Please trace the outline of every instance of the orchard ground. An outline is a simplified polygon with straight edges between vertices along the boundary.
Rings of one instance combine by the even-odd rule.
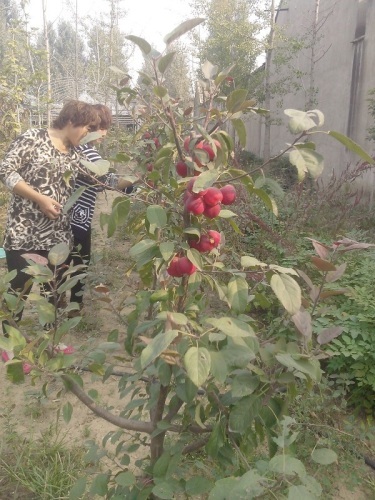
[[[0,364],[0,452],[4,452],[9,431],[15,433],[22,438],[33,441],[53,429],[59,433],[65,446],[78,446],[83,448],[86,440],[95,440],[99,445],[107,433],[118,428],[95,416],[71,394],[56,397],[59,386],[53,383],[48,386],[49,397],[45,398],[42,393],[42,384],[32,385],[30,376],[23,385],[14,385],[7,381],[4,366]],[[85,293],[83,318],[80,324],[65,342],[73,344],[81,355],[106,340],[109,333],[116,328],[120,331],[119,343],[124,339],[125,326],[111,309],[106,302],[98,300],[92,287],[101,283],[108,285],[116,307],[134,294],[141,284],[135,272],[126,277],[126,271],[129,266],[128,251],[132,243],[124,231],[109,239],[99,225],[100,212],[110,212],[112,200],[118,194],[106,192],[99,195],[94,219],[93,238],[94,261],[90,268],[90,285]],[[87,390],[96,389],[100,395],[99,403],[103,406],[112,408],[113,414],[119,414],[127,400],[119,400],[117,388],[118,377],[112,376],[104,386],[97,376],[83,371],[82,375]],[[332,488],[331,500],[365,500],[371,498],[363,485],[359,484],[350,489],[342,483],[341,479],[330,476],[328,480],[337,485]],[[23,499],[40,499],[15,482],[10,482],[0,468],[0,500]],[[68,400],[74,408],[72,417],[68,425],[62,418],[62,408]],[[24,321],[37,321],[36,317],[28,305]],[[139,457],[147,454],[147,450],[141,448],[131,457],[135,460]],[[1,208],[0,220],[2,225],[5,219],[5,206]],[[0,260],[0,272],[5,272],[5,260]],[[118,367],[118,371],[126,371],[126,364]],[[59,408],[60,415],[56,426],[56,420]],[[375,485],[375,472],[372,480]]]

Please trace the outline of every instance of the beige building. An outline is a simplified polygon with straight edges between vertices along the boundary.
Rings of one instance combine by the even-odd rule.
[[[369,91],[375,87],[375,0],[281,0],[276,17],[276,31],[285,33],[287,41],[291,37],[304,44],[304,48],[294,50],[286,47],[274,52],[271,64],[271,82],[277,89],[283,88],[282,94],[275,92],[271,102],[271,114],[277,123],[271,127],[271,156],[279,153],[293,138],[287,127],[287,119],[282,110],[289,108],[305,110],[314,108],[322,111],[325,116],[324,129],[337,131],[349,136],[371,154],[375,156],[375,142],[367,139],[369,127],[374,126],[374,118],[369,115],[368,106]],[[343,146],[328,136],[315,137],[318,151],[325,157],[325,176],[334,170],[339,173],[351,162],[358,161]],[[264,123],[259,119],[251,118],[248,127],[248,138],[247,149],[262,157],[264,156]],[[375,173],[371,172],[366,175],[365,181],[367,185],[375,186]],[[277,66],[277,53],[285,58],[283,65]],[[309,102],[313,96],[313,103]]]

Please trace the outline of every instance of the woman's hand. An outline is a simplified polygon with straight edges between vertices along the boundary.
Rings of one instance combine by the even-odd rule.
[[[37,205],[38,203],[40,209],[48,218],[52,220],[56,220],[60,215],[61,213],[62,205],[61,205],[55,200],[54,199],[44,195],[40,195],[39,199],[37,201]]]

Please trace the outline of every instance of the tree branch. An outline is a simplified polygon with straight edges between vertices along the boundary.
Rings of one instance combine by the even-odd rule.
[[[71,377],[69,374],[63,374],[61,377],[65,384],[66,388],[70,391],[86,406],[96,415],[105,420],[120,428],[126,429],[128,430],[150,434],[154,431],[154,425],[150,422],[137,421],[117,416],[101,407],[96,404]]]

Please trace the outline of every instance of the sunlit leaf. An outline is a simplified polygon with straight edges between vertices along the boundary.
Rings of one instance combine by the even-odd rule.
[[[311,456],[312,460],[317,463],[321,465],[329,465],[333,463],[337,463],[338,458],[336,453],[332,450],[327,448],[317,448],[312,452]]]
[[[239,313],[244,312],[247,306],[248,302],[248,284],[245,278],[239,276],[235,276],[230,279],[228,286],[227,299],[231,308],[235,311]]]
[[[246,99],[248,92],[248,90],[244,89],[237,89],[232,92],[229,95],[226,102],[226,106],[229,113],[235,113],[240,110],[242,104]]]
[[[355,142],[351,139],[343,134],[335,131],[329,131],[328,134],[333,137],[341,143],[348,149],[356,154],[370,164],[374,164],[375,160],[367,153]]]
[[[299,310],[301,306],[301,290],[297,282],[293,278],[286,274],[274,274],[271,279],[270,283],[271,287],[275,294],[287,311],[291,314],[296,314]]]
[[[210,324],[222,332],[226,335],[230,337],[236,338],[247,337],[255,337],[255,332],[249,324],[242,321],[236,318],[228,317],[221,317],[219,318],[207,318],[206,323]]]
[[[168,45],[192,29],[200,24],[206,20],[203,18],[195,18],[186,21],[182,23],[178,26],[171,32],[164,37],[163,41]]]
[[[80,159],[80,163],[93,173],[98,176],[102,176],[108,173],[110,166],[110,162],[106,160],[102,159],[94,162],[88,161],[89,160]]]
[[[70,422],[72,415],[73,411],[73,407],[71,403],[69,402],[67,402],[63,407],[63,417],[65,422],[68,423]]]
[[[142,38],[133,35],[129,35],[124,37],[137,45],[141,50],[144,55],[149,55],[152,49],[151,45],[145,40]]]
[[[206,60],[201,66],[202,71],[203,75],[206,79],[211,80],[216,76],[218,70],[218,66],[212,64],[210,61]]]
[[[60,243],[55,245],[51,248],[51,249],[48,254],[48,259],[51,265],[56,266],[58,266],[62,264],[66,261],[69,256],[70,252],[70,250],[67,244],[65,243]]]
[[[80,197],[83,192],[88,188],[84,186],[80,186],[79,188],[75,190],[71,196],[69,198],[63,207],[62,211],[65,215],[68,212]]]
[[[289,159],[290,163],[294,165],[297,169],[298,174],[298,178],[300,181],[304,179],[306,173],[309,173],[313,179],[317,178],[322,174],[324,167],[324,161],[322,156],[318,153],[310,149],[294,149],[289,155]]]
[[[154,361],[173,341],[178,335],[178,331],[174,330],[168,330],[170,331],[160,333],[154,337],[150,343],[146,346],[141,355],[141,364],[142,368],[144,368]]]
[[[270,470],[277,473],[285,475],[297,475],[301,477],[306,476],[306,471],[305,467],[301,461],[291,456],[286,454],[277,455],[272,458],[269,463]]]
[[[161,74],[162,73],[163,74],[168,68],[173,61],[174,58],[176,54],[176,52],[170,52],[161,58],[158,62],[158,68]]]
[[[201,347],[190,347],[184,357],[184,362],[187,373],[191,381],[199,388],[207,379],[210,372],[211,359],[209,351],[205,348]]]

